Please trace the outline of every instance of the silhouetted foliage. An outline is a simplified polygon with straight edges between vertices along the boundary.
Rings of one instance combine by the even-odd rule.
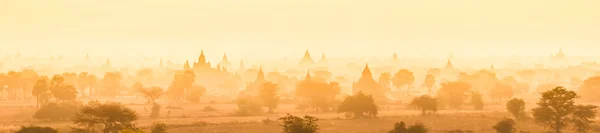
[[[508,101],[506,105],[506,109],[517,119],[524,119],[525,117],[525,104],[524,100],[520,99],[513,99],[509,101]]]
[[[119,72],[106,72],[102,80],[102,84],[104,89],[101,93],[105,96],[114,97],[117,95],[118,91],[121,86],[121,81],[123,78],[122,74]]]
[[[264,104],[263,105],[268,108],[268,112],[272,112],[277,106],[279,104],[280,98],[278,93],[279,89],[279,86],[276,84],[270,82],[266,82],[265,84],[264,82],[260,88],[259,95],[262,100]]]
[[[445,83],[442,83],[441,86],[442,86],[439,91],[439,96],[447,103],[444,103],[444,104],[454,108],[459,108],[464,102],[468,97],[467,92],[471,90],[471,86],[468,84],[464,82],[449,82]]]
[[[600,88],[597,86],[600,86],[600,76],[594,76],[596,77],[591,77],[583,81],[583,83],[580,87],[579,91],[581,95],[583,100],[589,101],[592,102],[596,102],[600,101],[600,97],[597,96],[598,93],[600,93]]]
[[[156,99],[160,98],[164,93],[163,89],[155,86],[156,87],[146,88],[139,88],[139,90],[138,90],[143,97],[147,99],[150,104],[156,104]]]
[[[39,107],[40,104],[44,104],[47,103],[52,96],[49,89],[50,85],[50,81],[49,81],[48,77],[41,77],[41,78],[37,80],[34,86],[32,91],[32,95],[36,97],[36,107]],[[0,87],[0,88],[4,88],[5,87]],[[2,91],[1,89],[0,91]]]
[[[371,95],[367,95],[359,91],[357,94],[351,96],[347,96],[345,100],[340,104],[338,108],[338,112],[343,113],[347,113],[351,114],[354,118],[371,117],[376,117],[378,113],[378,109]]]
[[[240,97],[237,102],[239,111],[238,109],[237,113],[236,111],[237,115],[244,116],[257,115],[265,113],[263,111],[263,110],[262,106],[259,100],[256,100],[259,98],[249,97]]]
[[[422,115],[426,115],[429,110],[431,113],[435,113],[438,109],[437,99],[435,99],[431,97],[428,95],[423,95],[419,97],[415,97],[411,102],[410,105],[418,108],[422,110]]]
[[[513,90],[511,86],[506,84],[500,83],[496,83],[492,88],[490,92],[490,97],[497,100],[502,101],[503,98],[511,98],[513,95]]]
[[[402,70],[398,70],[394,75],[392,79],[392,83],[396,88],[400,90],[404,89],[405,94],[407,94],[410,87],[408,87],[414,83],[414,76],[412,72],[407,69],[400,69]]]
[[[315,123],[319,120],[317,118],[310,116],[304,116],[303,118],[289,114],[285,116],[278,119],[282,122],[283,132],[284,133],[316,133],[319,129],[317,124]]]
[[[328,83],[309,80],[304,80],[297,84],[296,89],[296,95],[302,100],[303,104],[305,104],[309,107],[314,111],[328,111],[332,109],[334,105],[335,100],[335,96],[339,93],[340,89],[339,84],[335,82]]]
[[[165,123],[157,122],[155,124],[154,122],[151,128],[151,132],[149,133],[167,133],[168,127]]]
[[[574,99],[578,97],[576,93],[572,91],[567,90],[563,86],[559,86],[551,90],[541,93],[542,96],[538,103],[537,102],[538,107],[532,110],[535,121],[539,124],[543,126],[551,128],[555,133],[561,133],[564,128],[567,127],[568,122],[570,122],[568,116],[572,114],[575,111],[576,107]]]
[[[58,131],[57,130],[50,127],[43,127],[31,125],[29,126],[23,126],[18,130],[14,132],[17,133],[58,133]]]
[[[424,84],[427,88],[429,90],[427,90],[429,95],[431,95],[432,90],[434,85],[436,81],[435,77],[433,77],[435,76],[431,74],[427,74],[425,80],[424,79]]]
[[[116,133],[121,130],[126,129],[136,129],[133,123],[133,121],[137,120],[138,118],[137,114],[132,110],[119,103],[111,102],[104,103],[100,103],[96,101],[90,101],[89,103],[81,108],[73,120],[75,124],[80,127],[75,128],[79,130],[84,130],[93,132]]]
[[[484,105],[483,98],[482,99],[482,94],[481,94],[478,92],[472,92],[471,95],[470,102],[472,106],[473,104],[474,109],[478,110],[482,110]]]
[[[168,89],[167,92],[169,99],[172,103],[180,103],[182,100],[187,99],[185,94],[185,90],[188,89],[192,88],[195,78],[196,77],[193,71],[189,70],[185,70],[183,71],[175,72],[174,79]]]
[[[160,117],[161,105],[156,103],[154,103],[151,109],[151,112],[149,117],[152,118],[156,118]]]
[[[75,99],[77,95],[77,91],[73,85],[66,84],[64,83],[65,79],[60,75],[54,75],[51,80],[50,84],[49,89],[55,99],[63,101],[73,100]]]
[[[588,132],[591,128],[591,124],[595,121],[591,121],[596,117],[596,114],[598,106],[592,105],[575,105],[574,110],[570,119],[573,125],[573,130],[578,133],[584,133]]]
[[[76,114],[81,104],[76,102],[51,102],[41,106],[35,113],[33,117],[37,119],[51,120],[55,121],[62,120],[69,120],[73,118]]]
[[[506,118],[502,120],[495,125],[493,127],[494,131],[495,129],[497,133],[516,133],[517,131],[517,129],[515,127],[515,122],[514,120],[509,118]]]
[[[201,86],[193,86],[187,90],[187,93],[186,100],[189,102],[196,104],[200,103],[200,99],[202,95],[206,92],[206,88],[205,88]]]
[[[394,129],[393,129],[387,133],[427,133],[428,131],[428,130],[422,123],[418,123],[414,125],[407,128],[406,129],[406,124],[403,122],[399,122],[401,123],[397,123],[394,125]]]

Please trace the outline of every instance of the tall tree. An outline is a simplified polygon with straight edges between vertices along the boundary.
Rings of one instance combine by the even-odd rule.
[[[407,69],[400,69],[399,71],[395,73],[392,79],[392,84],[399,90],[405,89],[404,90],[406,95],[407,94],[408,95],[409,86],[413,84],[414,80],[414,76],[412,72]],[[398,91],[400,92],[402,91]]]
[[[374,101],[374,100],[371,95],[367,95],[359,91],[357,94],[351,96],[347,96],[341,104],[339,105],[338,110],[339,113],[346,113],[351,115],[355,118],[372,117],[376,117],[378,114],[378,108]]]
[[[538,103],[537,102],[538,107],[533,109],[533,116],[536,122],[541,125],[551,128],[556,133],[561,133],[563,129],[567,126],[569,120],[568,116],[575,111],[575,103],[574,99],[577,98],[577,94],[575,92],[566,90],[566,88],[559,86],[549,91],[543,92],[541,98]]]
[[[39,107],[40,104],[44,104],[45,103],[51,98],[51,94],[49,89],[50,83],[48,77],[46,77],[44,76],[37,80],[34,86],[32,91],[32,95],[36,97],[36,107]]]
[[[63,77],[60,75],[54,75],[51,80],[50,83],[49,89],[53,96],[55,98],[60,101],[66,101],[73,100],[76,98],[77,92],[74,86],[73,85],[69,85],[64,83],[64,77]]]
[[[384,89],[386,91],[390,91],[390,88],[391,74],[387,72],[383,73],[379,76],[378,82],[379,80],[379,85],[381,85],[382,89]]]
[[[432,89],[436,81],[435,77],[433,77],[435,76],[431,74],[427,74],[425,79],[424,81],[424,85],[427,87],[428,91],[428,95],[431,95]]]
[[[279,92],[279,87],[277,84],[269,82],[266,82],[261,85],[259,92],[261,98],[264,104],[263,105],[267,107],[270,114],[275,108],[276,108],[280,100],[278,92]]]
[[[113,97],[115,97],[118,91],[118,90],[121,86],[122,74],[118,72],[106,72],[102,81],[103,88],[105,89],[105,95]]]
[[[86,72],[82,72],[78,74],[76,81],[76,86],[79,91],[81,96],[82,96],[86,93],[84,93],[87,88],[88,86],[89,88],[88,73]]]
[[[439,96],[446,102],[448,102],[446,104],[454,108],[459,108],[464,102],[468,97],[467,91],[468,93],[471,89],[471,87],[468,83],[462,82],[448,82],[446,83],[442,83],[439,92]]]

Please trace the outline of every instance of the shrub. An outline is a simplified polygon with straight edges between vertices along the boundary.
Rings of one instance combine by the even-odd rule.
[[[412,100],[410,104],[410,105],[421,109],[422,113],[422,115],[426,115],[429,110],[431,113],[435,113],[438,109],[438,107],[437,100],[433,98],[428,95],[422,95],[424,96],[417,97]]]
[[[31,125],[29,126],[23,126],[18,130],[14,133],[58,133],[58,131],[57,130],[50,127],[43,127]]]
[[[406,124],[403,122],[399,122],[401,123],[397,123],[394,125],[394,129],[393,129],[387,133],[427,133],[428,131],[428,130],[422,123],[418,123],[414,125],[409,127],[410,128],[406,128]]]
[[[160,113],[161,107],[159,104],[155,103],[154,103],[152,108],[151,111],[150,116],[148,117],[152,118],[156,118],[160,117]]]
[[[167,133],[168,126],[164,123],[158,122],[157,123],[153,123],[153,124],[151,128],[151,133]]]
[[[282,121],[283,133],[316,133],[318,130],[318,125],[316,124],[317,118],[310,116],[304,116],[303,118],[291,115],[292,114],[288,114],[285,116],[278,119]]]
[[[508,101],[506,105],[506,109],[517,119],[523,119],[525,116],[525,104],[524,100],[520,99],[513,99],[509,101]]]
[[[238,99],[238,107],[239,109],[236,114],[237,115],[243,116],[258,115],[263,113],[263,109],[262,106],[259,101],[255,100],[257,98],[253,98],[247,97],[246,98],[242,98]]]
[[[354,118],[369,117],[373,117],[377,116],[378,112],[378,109],[376,104],[375,106],[374,100],[371,95],[367,95],[361,92],[358,92],[358,93],[352,96],[348,96],[339,106],[338,108],[338,112],[343,113],[351,114]]]
[[[80,105],[79,103],[71,102],[66,102],[62,103],[52,102],[53,103],[48,103],[44,105],[39,109],[36,111],[33,117],[37,119],[54,120],[52,121],[61,120],[68,120],[74,117]]]
[[[515,133],[517,131],[515,127],[515,121],[509,118],[505,118],[505,119],[497,123],[493,128],[494,129],[495,129],[497,133]]]

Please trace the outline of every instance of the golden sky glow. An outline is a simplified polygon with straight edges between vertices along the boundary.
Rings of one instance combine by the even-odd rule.
[[[20,49],[21,53],[32,56],[61,55],[83,56],[86,52],[101,56],[164,56],[194,59],[202,48],[211,54],[210,58],[219,58],[224,51],[234,58],[245,56],[260,58],[277,56],[300,57],[307,47],[316,54],[324,52],[332,56],[389,56],[394,52],[408,56],[446,56],[450,50],[456,55],[471,56],[496,55],[548,55],[562,47],[570,55],[600,55],[595,53],[600,46],[600,1],[596,0],[343,0],[0,0],[0,52],[12,54],[15,49]]]

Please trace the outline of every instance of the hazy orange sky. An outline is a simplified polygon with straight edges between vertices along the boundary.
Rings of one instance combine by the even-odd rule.
[[[231,58],[239,58],[245,55],[249,58],[300,57],[307,48],[319,57],[322,51],[331,56],[389,56],[394,52],[398,52],[400,56],[433,56],[446,57],[451,50],[458,56],[508,55],[548,55],[562,47],[569,55],[600,55],[597,51],[600,47],[600,0],[396,0],[0,0],[0,53],[14,54],[15,49],[19,49],[23,55],[34,56],[64,55],[69,56],[83,56],[88,51],[91,55],[112,57],[123,56],[131,57],[140,56],[195,59],[202,48],[208,53],[210,58],[218,58],[227,51]]]

